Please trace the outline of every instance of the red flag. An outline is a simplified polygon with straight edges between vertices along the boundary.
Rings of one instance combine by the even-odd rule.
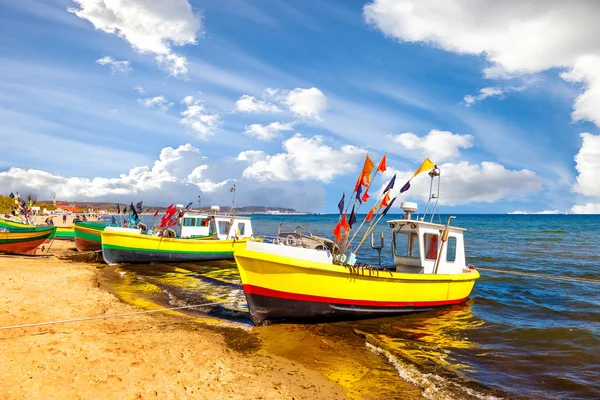
[[[156,217],[157,217],[157,216],[159,212],[159,210],[157,209],[154,214],[153,216]]]
[[[362,201],[363,203],[367,201],[369,198],[370,197],[368,193],[368,187],[367,189],[362,197]]]
[[[390,191],[386,192],[386,193],[379,206],[380,208],[383,207],[387,207],[390,203],[390,197],[389,192]]]
[[[386,165],[386,156],[385,153],[381,160],[377,168],[379,172],[385,172],[387,168]]]
[[[365,220],[370,221],[372,218],[375,210],[375,206],[371,208],[365,219]]]
[[[333,231],[334,237],[335,235],[336,242],[340,242],[342,238],[341,225],[341,221],[337,223]]]

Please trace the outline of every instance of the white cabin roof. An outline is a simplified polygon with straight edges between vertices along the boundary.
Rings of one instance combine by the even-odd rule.
[[[392,229],[398,228],[401,226],[406,225],[410,223],[414,224],[418,227],[443,230],[447,227],[442,224],[438,224],[417,220],[397,219],[388,221],[388,223]],[[466,228],[455,227],[451,225],[448,227],[450,231],[461,232],[466,231]]]

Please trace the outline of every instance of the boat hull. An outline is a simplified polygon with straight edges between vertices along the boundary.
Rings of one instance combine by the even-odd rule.
[[[72,227],[58,227],[57,226],[56,231],[55,239],[60,240],[74,240],[74,228]]]
[[[103,258],[107,264],[163,263],[207,261],[233,259],[234,250],[244,247],[247,239],[237,240],[186,239],[159,237],[134,233],[108,231],[101,232],[102,250]]]
[[[446,275],[431,275],[400,273],[384,271],[375,272],[363,271],[357,272],[341,266],[244,249],[234,253],[241,278],[252,320],[257,325],[263,325],[271,322],[333,320],[388,316],[428,310],[442,306],[462,303],[467,299],[479,274],[477,271],[460,274]]]
[[[75,223],[73,227],[74,231],[75,245],[78,251],[82,252],[89,251],[98,251],[102,249],[101,242],[101,232],[110,224],[99,222],[89,222],[91,223],[82,222],[80,223]]]
[[[55,228],[39,228],[36,230],[5,232],[0,232],[0,253],[19,254],[34,254],[37,248],[53,235],[55,232]]]

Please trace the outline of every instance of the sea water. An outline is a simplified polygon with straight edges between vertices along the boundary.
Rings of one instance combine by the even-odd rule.
[[[420,387],[424,396],[433,399],[509,398],[582,399],[600,399],[600,287],[598,283],[557,280],[533,276],[501,274],[482,270],[481,275],[467,303],[397,317],[304,326],[333,340],[337,337],[349,338],[380,356],[381,362],[394,367],[399,377]],[[467,262],[479,267],[566,277],[577,277],[600,280],[600,216],[566,215],[458,215],[451,225],[467,228],[465,235]],[[204,301],[224,303],[202,311],[209,314],[251,325],[235,263],[227,261],[192,265],[156,265],[124,267],[130,274],[126,285],[157,288],[155,296],[163,296],[165,305],[199,304]],[[294,227],[301,225],[316,235],[331,237],[331,232],[338,219],[338,215],[309,215],[287,216],[256,215],[252,217],[255,234],[274,235],[282,222]],[[386,221],[400,217],[388,214],[375,229],[375,235],[386,233],[381,265],[392,265],[390,237]],[[359,261],[377,265],[378,257],[367,239],[358,253]],[[446,223],[447,216],[442,216],[436,222]]]

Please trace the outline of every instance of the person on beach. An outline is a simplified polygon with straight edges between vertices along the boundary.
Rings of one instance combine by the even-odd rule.
[[[46,218],[45,223],[49,226],[54,226],[53,218],[54,217],[50,216]]]
[[[62,221],[63,219],[63,224],[66,224],[67,218],[66,214],[63,214]]]

